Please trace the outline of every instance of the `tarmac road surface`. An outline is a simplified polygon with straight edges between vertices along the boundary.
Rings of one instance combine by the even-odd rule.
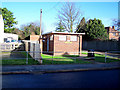
[[[42,74],[38,73],[34,74],[15,74],[3,75],[2,78],[2,84],[3,88],[120,88],[120,69],[117,69],[113,70],[108,70],[92,71],[87,71],[75,72],[71,72],[55,73],[50,73]]]

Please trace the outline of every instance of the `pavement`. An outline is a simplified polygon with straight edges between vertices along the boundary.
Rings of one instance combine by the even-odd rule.
[[[96,70],[103,70],[116,69],[120,69],[120,62],[113,62],[111,63],[102,63],[86,64],[68,64],[64,65],[66,64],[62,65],[10,65],[2,66],[2,72],[0,72],[0,74],[4,75],[7,74],[21,74],[36,73],[49,73],[64,72],[70,72],[81,71]]]

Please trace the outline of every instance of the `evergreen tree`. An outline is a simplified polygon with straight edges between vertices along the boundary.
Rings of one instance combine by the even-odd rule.
[[[102,21],[98,19],[94,18],[94,20],[90,19],[87,23],[86,28],[87,33],[86,34],[89,38],[93,40],[93,39],[100,40],[104,40],[108,39],[108,36],[107,31],[102,23]]]
[[[58,32],[65,32],[65,29],[62,24],[62,23],[61,19],[59,23],[58,24],[58,28],[57,26],[55,31]]]
[[[85,33],[85,36],[83,36],[83,39],[88,40],[104,40],[108,39],[108,35],[107,31],[102,23],[102,21],[98,19],[94,18],[93,20],[91,19],[86,23],[85,24],[85,19],[83,18],[78,26],[76,30],[77,33]]]
[[[16,28],[13,28],[14,25],[17,24],[17,21],[15,21],[16,17],[15,19],[13,13],[6,8],[0,8],[1,13],[2,13],[4,24],[4,31],[10,33]]]
[[[86,22],[84,16],[81,21],[77,27],[76,32],[78,33],[82,33],[86,32],[85,28],[86,30]]]

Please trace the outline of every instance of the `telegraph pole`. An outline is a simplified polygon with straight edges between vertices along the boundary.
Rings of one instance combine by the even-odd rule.
[[[42,8],[40,11],[40,38],[41,36],[41,30],[42,18]]]
[[[40,11],[40,35],[39,39],[40,49],[40,64],[42,64],[42,56],[41,58],[42,50],[42,37],[41,30],[42,18],[42,8]]]

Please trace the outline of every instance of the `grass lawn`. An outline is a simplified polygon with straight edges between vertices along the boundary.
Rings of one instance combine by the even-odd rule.
[[[59,56],[55,56],[43,54],[41,54],[43,60],[43,64],[87,64],[94,63],[92,62],[88,60],[88,61],[80,59],[77,58],[80,56],[76,55],[65,55],[61,56],[63,55]],[[7,60],[0,60],[2,61],[2,65],[26,65],[26,59],[11,59]],[[105,55],[103,55],[95,54],[95,60],[96,62],[100,62],[105,63]],[[28,55],[28,65],[39,65],[39,62],[33,59],[32,59],[30,55]],[[106,63],[115,62],[120,62],[120,59],[116,58],[112,58],[108,56],[107,55]],[[18,52],[20,53],[26,57],[27,56],[26,52]],[[83,52],[82,54],[87,54],[87,52]],[[9,52],[4,52],[7,53]],[[85,58],[87,58],[86,56]]]
[[[49,55],[41,54],[43,60],[43,64],[75,64],[73,63],[80,64],[89,64],[92,62],[89,61],[85,61],[80,59],[74,58],[76,57],[80,57],[77,55],[70,55],[58,56],[54,56],[53,55],[53,60],[51,55]]]
[[[10,51],[5,51],[7,52],[2,52],[2,54],[10,54]]]
[[[7,59],[9,60],[5,59],[7,60],[2,60],[2,65],[26,65],[26,59]],[[39,63],[39,62],[34,60],[34,58],[33,60],[29,54],[28,57],[28,65],[38,65]],[[20,53],[26,57],[27,56],[26,52],[18,52],[16,53]],[[8,52],[4,52],[4,54],[8,53]],[[1,65],[1,61],[0,63]],[[9,52],[9,53],[10,53],[11,52]]]
[[[105,55],[103,55],[95,54],[95,61],[98,62],[105,63]],[[120,62],[120,59],[114,57],[114,58],[109,57],[111,56],[107,56],[106,61],[106,63],[115,62]]]
[[[11,59],[7,60],[2,60],[2,65],[26,65],[26,59],[16,59],[12,60],[14,59]],[[29,59],[28,61],[28,65],[35,65],[39,64],[39,62],[32,59]]]
[[[105,63],[105,55],[103,54],[95,54],[95,61],[98,62]],[[111,58],[110,56],[107,56],[106,61],[106,63],[115,62],[120,62],[120,57],[119,59],[114,57],[115,58]],[[82,52],[82,54],[87,54],[87,52]],[[86,56],[85,58],[87,58]]]
[[[78,59],[74,58],[79,56],[77,55],[70,55],[58,56],[54,56],[53,55],[53,60],[51,55],[50,55],[41,54],[43,60],[43,64],[75,64],[73,63],[79,64],[77,63],[82,64],[88,64],[92,62],[81,60],[82,59]],[[8,60],[2,60],[2,65],[26,65],[26,59],[12,59],[14,60],[10,59]],[[39,65],[39,62],[34,60],[34,58],[33,60],[29,54],[28,57],[29,58],[28,61],[28,65]],[[18,52],[20,53],[26,57],[27,56],[26,52]]]

